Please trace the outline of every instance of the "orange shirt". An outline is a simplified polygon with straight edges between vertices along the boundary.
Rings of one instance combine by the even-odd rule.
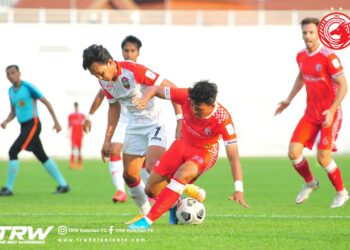
[[[305,48],[297,54],[297,61],[306,87],[307,97],[307,106],[305,112],[305,117],[315,123],[322,123],[324,120],[324,115],[321,114],[327,109],[329,109],[333,102],[337,93],[338,87],[337,83],[333,80],[338,76],[343,74],[343,68],[337,56],[331,50],[320,45],[318,49],[310,54]]]
[[[189,97],[187,88],[166,88],[165,90],[167,99],[170,99],[181,106],[183,111],[182,128],[182,139],[191,144],[201,147],[207,148],[216,145],[221,138],[223,139],[226,145],[238,142],[237,141],[234,126],[230,115],[226,109],[220,104],[216,102],[213,112],[207,118],[199,118],[194,115]]]

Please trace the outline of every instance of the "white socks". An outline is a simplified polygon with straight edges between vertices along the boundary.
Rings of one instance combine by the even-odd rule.
[[[141,179],[140,181],[136,186],[132,187],[129,186],[129,192],[131,196],[137,205],[140,209],[140,212],[145,215],[147,215],[151,208],[151,207],[148,201],[148,198],[144,191],[145,187],[144,183]]]
[[[110,161],[109,164],[109,168],[113,183],[117,191],[118,190],[125,192],[125,183],[123,177],[123,164],[121,160],[117,160],[119,161]]]

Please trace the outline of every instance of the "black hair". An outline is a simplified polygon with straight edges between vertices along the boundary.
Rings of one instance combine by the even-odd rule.
[[[78,102],[74,102],[74,106],[79,106]]]
[[[198,105],[202,103],[204,103],[208,105],[214,105],[218,91],[217,86],[216,84],[211,82],[207,80],[201,80],[203,81],[196,82],[188,91],[190,99],[191,100],[193,104]]]
[[[315,24],[317,28],[319,26],[319,22],[320,22],[318,18],[312,17],[307,17],[305,18],[301,21],[301,27],[302,29],[304,25],[311,24]]]
[[[137,37],[130,35],[126,37],[125,37],[121,44],[121,48],[123,49],[126,43],[132,43],[137,45],[138,51],[142,46],[142,42]]]
[[[89,69],[93,63],[106,64],[107,64],[108,60],[111,59],[113,60],[112,56],[110,54],[107,49],[105,49],[102,45],[98,45],[94,44],[90,46],[83,51],[83,66],[84,70]]]
[[[11,65],[7,66],[5,71],[6,71],[11,68],[15,68],[19,73],[19,69],[18,65],[12,64],[14,65]]]

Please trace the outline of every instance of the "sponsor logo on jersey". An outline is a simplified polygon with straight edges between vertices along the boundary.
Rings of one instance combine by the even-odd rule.
[[[319,36],[321,41],[323,45],[331,49],[338,50],[346,48],[350,43],[350,17],[344,13],[338,12],[334,12],[324,16],[320,22],[318,29]]]
[[[123,77],[122,77],[121,81],[124,88],[129,89],[130,89],[130,83],[128,79],[129,78]]]
[[[322,65],[318,63],[319,64],[316,64],[315,68],[317,72],[320,72],[322,68]]]

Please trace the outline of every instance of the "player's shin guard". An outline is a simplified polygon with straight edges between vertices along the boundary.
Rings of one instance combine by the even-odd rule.
[[[125,182],[123,178],[123,164],[121,160],[121,158],[122,157],[113,155],[110,157],[109,168],[110,172],[114,186],[115,186],[116,190],[119,190],[125,192]]]
[[[130,194],[133,199],[137,205],[140,209],[140,212],[145,215],[150,211],[150,204],[149,204],[147,196],[144,191],[145,187],[145,186],[142,180],[140,179],[139,181],[131,185],[128,185]]]
[[[301,155],[298,159],[294,160],[292,160],[293,165],[296,170],[299,174],[299,175],[303,177],[306,183],[308,183],[312,182],[314,178],[312,174],[308,163],[306,159],[302,156]]]
[[[344,187],[342,178],[341,173],[334,160],[332,160],[329,165],[325,168],[325,170],[328,174],[328,176],[330,180],[338,193],[344,190]]]
[[[179,198],[181,195],[186,186],[186,185],[175,178],[174,177],[164,190],[158,195],[157,200],[151,209],[151,211],[147,214],[147,218],[153,222],[156,220],[163,214],[170,209]]]
[[[11,191],[13,191],[13,188],[15,180],[19,170],[19,161],[17,160],[10,160],[8,164],[8,174],[7,178],[6,187]]]
[[[52,159],[48,159],[44,164],[44,166],[47,171],[55,180],[58,184],[60,186],[67,186],[67,182],[65,180],[56,164]]]

